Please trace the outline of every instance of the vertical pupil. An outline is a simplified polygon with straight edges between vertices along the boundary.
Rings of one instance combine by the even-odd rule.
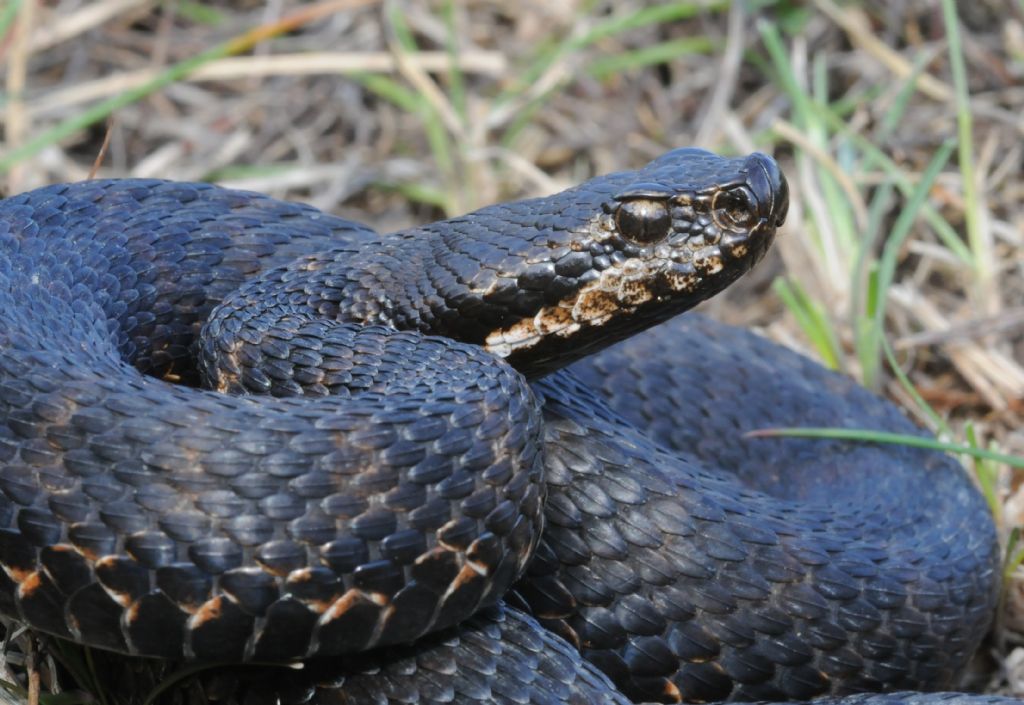
[[[666,205],[660,201],[645,199],[631,200],[621,204],[616,215],[616,222],[621,235],[626,238],[641,243],[649,243],[663,238],[667,235],[670,223],[670,218]]]

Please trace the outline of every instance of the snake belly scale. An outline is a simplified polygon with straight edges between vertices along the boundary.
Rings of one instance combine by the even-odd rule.
[[[115,652],[203,662],[306,661],[303,671],[247,677],[229,698],[271,693],[280,702],[600,702],[797,698],[859,691],[949,687],[981,639],[993,611],[997,554],[984,503],[956,464],[932,453],[793,441],[741,441],[742,431],[761,425],[807,422],[912,429],[892,408],[841,378],[745,333],[690,316],[663,323],[727,286],[762,257],[787,212],[787,186],[772,159],[759,154],[733,159],[679,148],[636,171],[604,175],[554,196],[504,204],[388,236],[300,205],[205,185],[154,181],[95,181],[48,187],[0,203],[0,611],[44,632]]]

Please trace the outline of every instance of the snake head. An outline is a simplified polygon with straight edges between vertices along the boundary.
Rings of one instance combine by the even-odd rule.
[[[778,226],[784,222],[788,207],[788,185],[773,159],[757,152],[741,160],[723,158],[704,150],[685,148],[667,153],[641,171],[644,180],[633,181],[602,206],[609,217],[603,225],[608,234],[600,240],[610,260],[606,285],[616,280],[619,286],[617,304],[626,305],[714,288],[707,279],[721,272],[738,275],[751,267],[766,251]],[[640,282],[642,286],[621,288],[626,282]],[[681,173],[688,174],[683,181],[678,178]],[[608,292],[608,286],[596,287]]]
[[[774,159],[758,152],[742,158],[725,158],[701,149],[685,148],[670,151],[637,171],[612,174],[540,201],[523,202],[537,209],[542,201],[553,215],[542,222],[517,282],[520,292],[538,291],[535,309],[492,331],[486,338],[485,347],[529,374],[546,372],[675,315],[721,291],[762,258],[788,213],[788,185]]]

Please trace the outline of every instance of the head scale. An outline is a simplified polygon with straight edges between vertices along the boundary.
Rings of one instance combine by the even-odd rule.
[[[788,187],[775,161],[760,152],[741,158],[724,158],[703,150],[686,148],[670,151],[639,170],[600,177],[552,197],[507,205],[547,215],[537,215],[535,233],[515,275],[517,285],[534,296],[520,297],[521,305],[487,334],[484,346],[531,375],[544,373],[677,314],[722,290],[761,259],[785,218],[788,205]],[[536,305],[525,311],[525,301]]]

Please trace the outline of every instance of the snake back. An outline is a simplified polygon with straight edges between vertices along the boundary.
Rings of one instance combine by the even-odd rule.
[[[769,157],[726,159],[697,150],[675,150],[638,171],[606,175],[554,196],[494,206],[462,217],[386,237],[304,207],[202,185],[144,181],[97,181],[46,188],[0,202],[0,609],[38,629],[94,646],[139,655],[205,660],[287,660],[362,651],[449,627],[497,600],[523,571],[538,539],[544,494],[540,404],[524,375],[536,376],[678,312],[727,285],[763,255],[785,210],[784,181]],[[213,390],[192,388],[202,377]]]
[[[748,438],[757,427],[807,423],[916,432],[897,411],[847,380],[755,336],[690,315],[667,320],[726,287],[761,258],[787,213],[787,186],[773,161],[760,154],[734,159],[682,148],[635,171],[606,175],[546,198],[511,202],[387,236],[300,205],[205,185],[149,181],[95,181],[44,188],[0,203],[0,611],[43,631],[121,654],[222,662],[303,660],[301,669],[217,668],[203,687],[211,703],[589,703],[825,699],[843,705],[994,703],[999,699],[900,691],[951,687],[991,621],[998,582],[998,548],[984,501],[957,464],[937,453],[834,442]]]

